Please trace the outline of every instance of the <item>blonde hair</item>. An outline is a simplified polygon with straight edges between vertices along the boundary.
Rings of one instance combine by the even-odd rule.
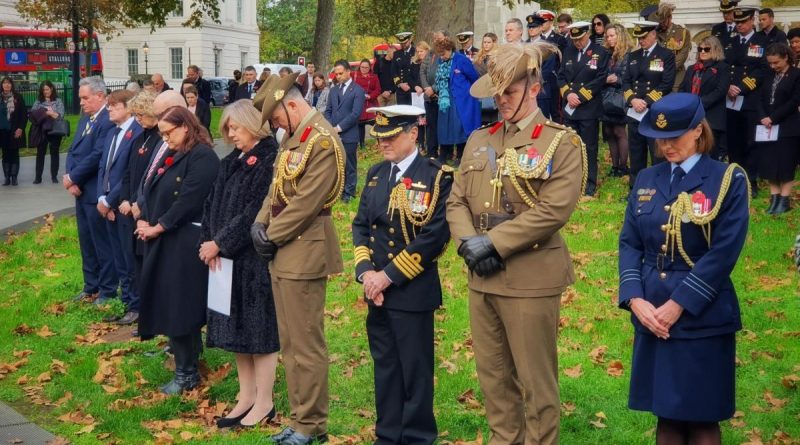
[[[151,117],[156,117],[153,107],[153,104],[157,95],[155,92],[144,90],[135,95],[132,99],[127,102],[128,109],[133,114],[139,114]]]
[[[481,41],[480,49],[477,54],[475,60],[482,64],[484,57],[489,56],[495,53],[497,44],[498,36],[493,33],[489,32],[484,34]],[[492,48],[489,52],[483,50],[483,41],[487,36],[492,40],[493,44]]]
[[[617,35],[617,42],[613,49],[609,47],[607,39],[604,39],[604,47],[612,51],[611,59],[615,64],[620,62],[625,56],[634,46],[633,40],[623,25],[618,23],[615,23],[606,28],[606,33],[613,28]]]
[[[416,43],[416,48],[419,49],[425,50],[429,55],[431,50],[431,49],[430,45],[426,42],[425,41],[421,41]],[[423,59],[419,57],[419,53],[415,51],[415,55],[413,60],[411,61],[414,63],[421,63]]]
[[[221,116],[219,129],[222,136],[226,143],[233,143],[228,134],[228,128],[230,121],[234,121],[255,136],[259,140],[269,136],[270,132],[269,127],[262,124],[262,115],[253,105],[253,101],[249,99],[240,99],[225,107]]]
[[[719,39],[712,35],[704,38],[699,42],[697,46],[705,45],[710,46],[711,50],[710,54],[713,61],[721,61],[725,59],[724,51],[721,43]]]
[[[710,152],[714,145],[714,139],[713,132],[706,118],[704,118],[699,125],[701,128],[701,133],[697,141],[697,147],[696,152],[699,154],[706,154]],[[664,153],[662,147],[661,139],[656,139],[657,150],[656,150],[659,156],[663,157]],[[691,129],[687,131],[694,130]]]

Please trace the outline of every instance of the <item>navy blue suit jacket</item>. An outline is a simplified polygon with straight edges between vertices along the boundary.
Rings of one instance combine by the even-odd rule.
[[[740,310],[735,290],[730,276],[745,242],[748,229],[749,215],[747,177],[740,168],[735,171],[729,188],[716,219],[712,221],[710,247],[703,234],[702,228],[692,223],[680,224],[684,248],[694,264],[691,268],[676,250],[674,257],[669,253],[662,255],[662,246],[665,242],[665,228],[669,214],[666,207],[674,202],[679,192],[694,193],[701,190],[711,201],[711,207],[716,206],[721,183],[727,164],[712,160],[704,155],[680,182],[678,191],[670,194],[671,164],[664,162],[640,172],[630,194],[624,222],[619,241],[619,271],[620,275],[619,306],[626,309],[631,298],[643,298],[657,307],[672,299],[684,308],[684,312],[670,331],[670,338],[698,338],[729,333],[741,329]],[[631,319],[638,333],[652,335],[633,314]]]
[[[109,171],[109,184],[110,190],[107,194],[103,188],[103,179],[105,175],[112,142],[117,128],[113,127],[108,133],[105,140],[103,152],[99,165],[97,180],[97,197],[105,195],[106,201],[111,209],[116,209],[120,202],[124,174],[126,174],[130,150],[143,131],[142,127],[134,120],[126,132],[119,135],[122,139],[116,152]]]
[[[335,86],[331,88],[328,98],[328,103],[324,115],[326,119],[333,127],[339,126],[340,130],[339,135],[343,143],[359,143],[359,138],[358,125],[359,118],[363,110],[364,103],[366,98],[364,90],[352,79],[343,96],[339,86]]]
[[[78,185],[83,193],[76,199],[87,203],[96,203],[98,195],[97,184],[98,165],[103,154],[107,133],[116,126],[109,120],[108,111],[104,107],[98,114],[87,133],[83,134],[87,124],[90,120],[88,116],[82,116],[76,128],[74,141],[67,154],[66,161],[66,172],[74,184]]]

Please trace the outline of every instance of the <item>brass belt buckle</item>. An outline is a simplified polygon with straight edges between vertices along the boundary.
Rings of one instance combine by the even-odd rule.
[[[483,212],[479,214],[479,229],[484,233],[488,231],[489,225],[489,214],[485,212]]]
[[[665,254],[661,253],[660,252],[657,256],[656,267],[659,272],[662,272],[664,268],[664,260],[666,256]]]

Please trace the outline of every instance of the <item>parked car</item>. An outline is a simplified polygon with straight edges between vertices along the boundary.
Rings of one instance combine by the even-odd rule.
[[[209,81],[211,87],[211,106],[224,106],[228,101],[228,86],[230,78],[224,77],[213,77],[205,79]]]

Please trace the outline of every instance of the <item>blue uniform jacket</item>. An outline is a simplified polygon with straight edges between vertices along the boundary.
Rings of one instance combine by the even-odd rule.
[[[107,135],[101,160],[100,159],[97,180],[97,197],[105,195],[105,199],[111,209],[116,209],[120,202],[120,198],[123,184],[123,178],[127,173],[129,154],[134,142],[139,138],[143,131],[141,125],[134,120],[127,130],[119,135],[122,140],[118,147],[110,168],[109,177],[109,183],[110,191],[106,194],[103,188],[103,179],[106,172],[106,168],[108,157],[110,153],[111,143],[116,133],[116,127],[112,128]]]
[[[453,53],[453,60],[450,72],[450,86],[451,100],[455,103],[457,111],[465,133],[468,136],[476,129],[481,126],[481,109],[479,101],[470,95],[469,91],[472,85],[480,76],[469,59],[461,53]]]
[[[673,261],[669,253],[662,255],[669,205],[675,201],[678,193],[670,194],[671,164],[665,162],[644,170],[639,174],[631,193],[619,242],[619,306],[627,309],[629,300],[636,297],[641,297],[658,307],[671,298],[684,308],[684,312],[670,331],[670,338],[700,338],[734,332],[741,329],[740,308],[730,276],[742,249],[748,229],[749,207],[746,175],[739,169],[734,172],[729,191],[715,220],[711,224],[711,248],[707,244],[700,227],[691,223],[681,225],[684,249],[695,264],[691,269],[676,250]],[[711,208],[715,205],[727,165],[713,160],[704,155],[681,181],[679,191],[691,194],[701,190],[711,201]],[[632,314],[632,321],[639,334],[653,335]]]
[[[82,193],[76,200],[88,203],[96,203],[98,195],[97,184],[98,165],[103,153],[107,133],[116,126],[109,119],[108,112],[105,106],[98,114],[94,122],[90,122],[90,116],[83,116],[79,121],[73,143],[67,154],[66,161],[66,171],[72,182],[79,186]],[[88,122],[90,123],[88,131],[84,133]]]

